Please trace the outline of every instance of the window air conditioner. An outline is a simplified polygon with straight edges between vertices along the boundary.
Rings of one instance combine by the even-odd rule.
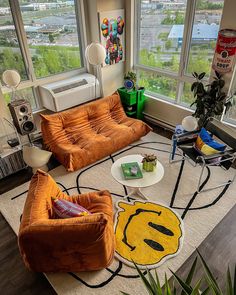
[[[75,77],[52,83],[39,86],[40,93],[43,107],[52,111],[57,112],[67,109],[80,104],[94,99],[100,97],[100,90],[99,83],[95,76],[90,74],[84,74]],[[94,86],[96,82],[96,87]]]

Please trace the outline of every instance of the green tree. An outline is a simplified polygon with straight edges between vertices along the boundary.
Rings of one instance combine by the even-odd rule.
[[[50,43],[54,43],[55,39],[54,35],[50,33],[48,36]]]
[[[165,46],[166,50],[169,50],[172,46],[172,41],[169,39],[165,42]]]

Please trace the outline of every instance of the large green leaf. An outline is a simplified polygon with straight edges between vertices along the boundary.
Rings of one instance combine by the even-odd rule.
[[[138,267],[135,263],[134,263],[136,270],[137,268],[138,273],[144,284],[147,290],[150,295],[155,295],[154,290],[153,292],[152,287],[148,280],[147,280],[145,276]]]
[[[223,294],[220,288],[217,283],[217,282],[209,268],[201,254],[197,249],[197,251],[199,256],[203,267],[205,272],[206,278],[207,281],[209,286],[213,293],[213,294],[218,295],[223,295]]]
[[[198,291],[200,291],[200,287],[202,280],[201,278],[197,283],[193,289],[191,293],[191,295],[199,295],[202,294]]]
[[[235,264],[234,273],[234,284],[233,282],[234,288],[233,286],[234,293],[232,294],[236,295],[236,266]]]
[[[197,256],[194,261],[188,274],[187,278],[185,282],[187,285],[190,285],[192,281],[193,275],[194,275],[197,263],[197,259],[198,261]],[[183,292],[182,290],[181,295],[185,295],[184,290]]]
[[[158,280],[158,284],[155,280],[153,276],[149,270],[147,268],[147,271],[149,282],[155,295],[162,295],[162,289],[160,288],[159,279]]]
[[[183,291],[187,294],[191,294],[192,290],[192,287],[188,285],[178,276],[172,271],[170,270],[176,279],[183,289]]]
[[[172,295],[172,294],[169,283],[168,282],[166,274],[165,275],[165,283],[164,287],[165,289],[165,293],[163,294],[168,295]]]
[[[231,275],[229,267],[228,266],[227,274],[227,278],[226,285],[227,295],[233,295],[233,288],[232,284]]]

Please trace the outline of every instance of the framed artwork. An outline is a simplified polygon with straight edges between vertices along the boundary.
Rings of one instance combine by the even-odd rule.
[[[125,28],[124,13],[124,9],[118,9],[120,10],[105,11],[99,13],[99,22],[100,40],[101,44],[105,47],[106,51],[106,56],[104,65],[110,65],[115,64],[121,62],[125,60]]]

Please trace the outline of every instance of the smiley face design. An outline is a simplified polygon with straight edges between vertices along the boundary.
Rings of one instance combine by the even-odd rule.
[[[118,211],[116,217],[115,233],[116,241],[116,255],[118,259],[131,266],[133,266],[133,262],[139,265],[140,268],[155,268],[168,258],[175,256],[179,251],[183,240],[182,220],[178,217],[174,211],[169,208],[159,204],[147,201],[136,201],[132,203],[121,201],[117,203]]]

